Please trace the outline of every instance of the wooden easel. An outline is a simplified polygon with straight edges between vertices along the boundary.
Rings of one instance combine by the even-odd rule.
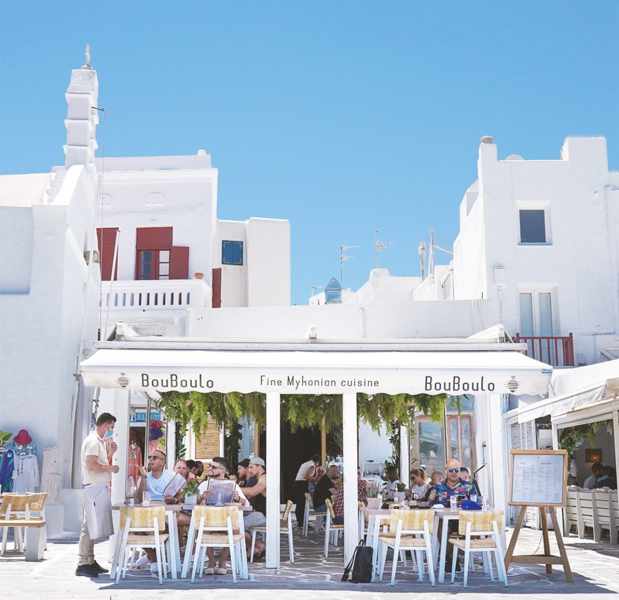
[[[544,550],[544,554],[518,555],[513,555],[514,551],[528,506],[521,504],[515,527],[505,557],[505,568],[508,572],[511,563],[532,564],[544,564],[547,576],[552,574],[552,564],[563,565],[566,581],[573,582],[573,576],[559,526],[555,506],[538,505],[542,527]],[[552,521],[552,524],[560,556],[550,555],[550,543],[548,531],[547,513],[549,513]]]

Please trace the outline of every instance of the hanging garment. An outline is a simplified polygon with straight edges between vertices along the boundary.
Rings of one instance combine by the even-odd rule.
[[[139,470],[142,465],[143,467],[143,457],[141,448],[136,444],[130,444],[129,448],[128,457],[128,476],[131,477],[136,481],[137,481],[140,475]]]
[[[18,455],[15,457],[13,475],[13,491],[16,493],[24,493],[37,491],[39,487],[39,474],[38,459],[36,455]]]
[[[4,493],[13,491],[13,478],[15,454],[12,449],[6,449],[0,456],[0,491]]]

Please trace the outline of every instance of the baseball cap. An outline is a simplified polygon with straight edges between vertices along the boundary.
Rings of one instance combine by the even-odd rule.
[[[250,458],[249,464],[252,465],[257,465],[262,467],[265,468],[265,461],[261,458],[257,456]]]

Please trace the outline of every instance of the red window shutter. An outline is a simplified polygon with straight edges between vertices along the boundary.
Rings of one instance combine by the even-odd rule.
[[[118,228],[97,228],[97,236],[101,275],[101,279],[105,281],[116,280],[118,267],[118,257],[117,255],[114,275],[112,278],[112,271],[114,260],[114,256],[118,232]]]
[[[221,308],[221,298],[222,268],[212,268],[212,308]]]
[[[172,246],[170,254],[169,279],[188,279],[189,275],[189,247],[185,246]]]
[[[173,238],[173,227],[148,227],[146,228],[136,228],[136,250],[169,250],[172,248]]]

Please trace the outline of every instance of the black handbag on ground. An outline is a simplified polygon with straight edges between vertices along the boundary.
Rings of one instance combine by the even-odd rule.
[[[344,582],[348,581],[358,583],[370,583],[372,579],[373,548],[366,545],[363,539],[355,549],[352,557],[345,569],[342,578]]]

